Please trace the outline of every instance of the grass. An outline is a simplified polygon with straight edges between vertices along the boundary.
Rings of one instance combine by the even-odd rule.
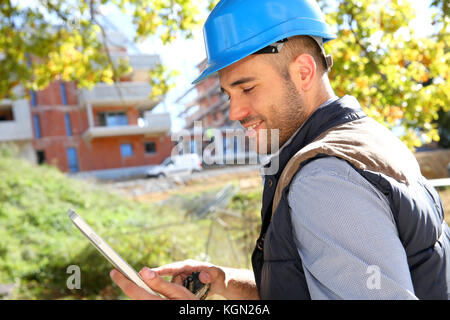
[[[127,262],[138,270],[144,266],[155,266],[189,258],[199,258],[199,253],[204,252],[204,240],[207,236],[208,226],[207,220],[194,223],[178,223],[188,221],[183,210],[169,206],[163,207],[152,204],[132,201],[118,194],[103,190],[99,185],[70,179],[54,168],[45,166],[37,167],[25,161],[2,155],[0,160],[0,283],[14,283],[19,285],[12,298],[25,299],[105,299],[122,297],[120,290],[112,285],[108,275],[111,267],[108,263],[72,224],[65,212],[70,208],[76,210]],[[82,275],[82,290],[69,290],[66,285],[67,269],[71,265],[76,265],[80,267]]]

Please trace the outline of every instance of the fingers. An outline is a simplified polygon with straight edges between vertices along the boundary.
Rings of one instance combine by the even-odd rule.
[[[194,260],[187,260],[183,261],[177,262],[151,269],[159,275],[164,276],[168,275],[173,276],[182,274],[186,276],[194,272],[200,271],[213,265],[212,264],[199,262]]]
[[[113,269],[110,273],[112,279],[130,299],[139,300],[162,300],[162,298],[155,295],[150,294],[130,280],[117,270]]]
[[[216,276],[217,272],[213,270],[209,271],[203,272],[205,270],[209,270],[209,268],[214,268],[212,264],[188,259],[188,260],[176,262],[155,268],[151,269],[156,273],[161,276],[172,276],[171,282],[179,285],[183,285],[183,281],[190,275],[194,272],[201,272],[199,276],[200,281],[204,283],[209,283],[213,282]]]
[[[185,300],[196,299],[198,298],[182,285],[185,278],[194,272],[200,272],[199,278],[202,283],[211,283],[211,292],[219,292],[223,290],[224,284],[224,271],[211,264],[190,260],[185,261],[177,262],[156,268],[150,269],[146,267],[139,272],[143,281],[152,289],[157,292],[170,299],[181,299]],[[162,299],[159,296],[150,294],[116,270],[113,270],[110,275],[113,280],[122,290],[126,295],[132,299]],[[172,276],[171,282],[166,281],[161,277],[167,275]]]
[[[226,290],[225,277],[225,273],[221,268],[215,267],[210,267],[200,272],[199,276],[199,280],[203,283],[212,285],[210,287],[210,294],[218,294],[223,295],[223,294]]]
[[[172,277],[171,282],[175,284],[182,285],[183,285],[183,280],[184,282],[185,277],[181,275],[176,275]]]
[[[179,284],[167,282],[148,268],[144,268],[140,273],[143,280],[150,288],[170,299],[192,300],[197,299],[195,295]],[[141,300],[162,300],[162,298],[158,296],[150,294],[120,273],[118,270],[112,270],[110,274],[112,279],[130,299]]]
[[[188,290],[182,286],[176,283],[171,283],[166,281],[157,274],[157,273],[146,267],[145,267],[139,273],[146,284],[152,289],[160,293],[170,299],[191,300],[197,300],[197,297]]]
[[[199,280],[203,283],[209,283],[212,285],[210,293],[217,291],[222,291],[224,287],[224,278],[225,280],[224,272],[220,269],[209,263],[194,261],[196,260],[188,260],[182,261],[169,264],[151,269],[160,276],[172,276],[171,282],[175,284],[182,285],[184,280],[190,275],[194,272],[200,272],[199,276]]]

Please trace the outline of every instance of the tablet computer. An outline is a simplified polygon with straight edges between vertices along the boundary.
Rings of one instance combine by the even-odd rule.
[[[131,281],[151,294],[161,296],[148,287],[137,272],[115,252],[94,230],[72,209],[68,209],[67,213],[69,217],[74,224],[87,238],[108,261],[118,270]]]

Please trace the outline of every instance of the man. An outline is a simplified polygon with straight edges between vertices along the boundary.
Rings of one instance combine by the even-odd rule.
[[[230,99],[230,119],[238,121],[272,153],[271,160],[263,167],[264,185],[262,212],[262,229],[252,256],[253,271],[232,269],[189,260],[153,269],[143,268],[141,275],[151,288],[171,299],[195,299],[193,295],[180,284],[192,271],[201,271],[200,280],[211,285],[209,295],[218,294],[230,299],[447,299],[450,295],[450,231],[444,220],[442,204],[438,195],[422,176],[416,160],[407,148],[385,128],[366,116],[356,100],[352,96],[335,97],[326,73],[332,65],[332,59],[324,54],[323,43],[333,38],[316,3],[310,0],[221,0],[209,16],[204,28],[209,65],[195,83],[218,71],[222,90]],[[157,299],[126,279],[116,270],[110,275],[129,297],[139,299]],[[278,150],[271,150],[270,139],[264,139],[275,131],[282,147]],[[161,279],[162,275],[172,275],[171,284]],[[272,171],[274,162],[278,164],[277,172]]]

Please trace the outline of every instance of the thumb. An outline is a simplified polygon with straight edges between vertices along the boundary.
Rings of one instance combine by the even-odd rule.
[[[139,273],[144,281],[150,288],[159,293],[170,299],[178,299],[187,300],[198,299],[192,293],[182,286],[172,283],[166,281],[149,268],[145,267]]]
[[[224,280],[225,276],[224,271],[216,267],[210,267],[206,269],[205,269],[200,272],[199,277],[200,281],[204,283],[211,283],[217,281]]]

